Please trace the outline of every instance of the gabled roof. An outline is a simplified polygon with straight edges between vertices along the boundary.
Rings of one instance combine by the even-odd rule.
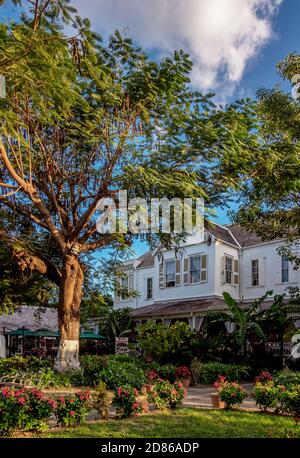
[[[237,224],[231,224],[227,226],[227,227],[239,243],[241,247],[246,247],[256,245],[262,243],[264,241],[253,232],[247,231]]]
[[[238,243],[237,242],[233,233],[229,230],[230,228],[208,221],[207,222],[206,220],[204,225],[206,230],[217,239],[235,246],[239,247]]]
[[[152,251],[149,251],[137,259],[138,263],[137,268],[151,267],[154,266],[154,257],[152,253]]]

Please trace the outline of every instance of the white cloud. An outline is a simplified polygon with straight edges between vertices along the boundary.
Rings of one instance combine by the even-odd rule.
[[[148,49],[157,48],[163,54],[167,54],[176,49],[183,49],[190,54],[194,62],[192,77],[193,84],[203,90],[212,90],[222,87],[227,87],[228,92],[232,92],[234,87],[241,79],[248,62],[256,56],[273,36],[272,25],[272,20],[283,0],[87,0],[76,0],[75,4],[81,14],[92,19],[93,26],[101,32],[110,33],[116,29],[122,30],[129,26],[129,34],[140,44]]]

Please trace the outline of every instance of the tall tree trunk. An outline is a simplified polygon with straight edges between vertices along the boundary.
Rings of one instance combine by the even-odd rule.
[[[58,316],[60,335],[60,339],[58,352],[54,368],[60,372],[66,372],[80,368],[79,359],[80,314],[80,307],[82,296],[82,289],[84,277],[82,269],[76,256],[71,255],[67,255],[64,260],[60,288],[59,301]]]

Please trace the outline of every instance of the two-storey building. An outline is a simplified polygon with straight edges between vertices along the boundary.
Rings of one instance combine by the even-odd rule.
[[[261,297],[268,291],[273,291],[273,295],[285,293],[289,297],[289,287],[300,287],[300,271],[294,270],[288,259],[279,255],[278,248],[283,245],[283,240],[263,241],[253,233],[246,232],[237,225],[222,226],[215,224],[206,226],[203,238],[196,234],[188,238],[179,250],[150,251],[137,259],[123,263],[125,275],[122,279],[122,290],[135,291],[139,293],[138,297],[128,298],[126,294],[122,297],[115,297],[115,308],[133,307],[132,316],[138,323],[148,319],[159,319],[169,323],[173,320],[180,319],[187,319],[192,329],[200,329],[203,319],[204,312],[227,309],[223,299],[223,292],[227,291],[235,300],[246,303]],[[300,328],[300,321],[296,320],[295,325]]]

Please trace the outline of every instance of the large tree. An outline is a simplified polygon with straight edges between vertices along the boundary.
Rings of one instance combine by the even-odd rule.
[[[96,227],[97,205],[101,198],[115,197],[119,189],[127,189],[131,196],[152,197],[205,197],[207,207],[226,203],[228,192],[253,170],[253,157],[257,156],[258,141],[253,134],[253,115],[247,104],[242,102],[218,111],[208,96],[192,91],[189,85],[189,76],[192,66],[188,56],[182,50],[158,62],[151,61],[128,37],[122,37],[117,31],[104,46],[99,36],[91,31],[89,21],[77,17],[66,1],[29,0],[30,8],[22,11],[19,22],[0,25],[0,67],[7,80],[7,97],[0,100],[0,204],[9,211],[30,221],[35,233],[17,233],[8,225],[0,231],[1,238],[12,246],[16,238],[23,243],[22,250],[15,250],[15,255],[22,269],[39,272],[59,287],[58,311],[60,335],[60,342],[56,365],[57,370],[64,371],[78,367],[78,344],[80,325],[80,310],[87,255],[95,250],[107,248],[122,249],[130,245],[134,236],[129,233],[99,234]],[[74,26],[74,36],[65,36],[64,20]],[[46,236],[54,249],[43,251],[41,242]],[[247,154],[241,156],[245,143],[248,147]]]
[[[285,243],[280,250],[281,254],[288,256],[296,268],[300,268],[300,259],[299,255],[300,247],[299,241],[300,233],[300,95],[299,91],[300,73],[300,55],[292,54],[277,66],[280,75],[294,86],[293,94],[285,92],[277,86],[272,89],[262,89],[258,91],[258,99],[255,109],[257,116],[257,129],[262,140],[261,148],[265,148],[265,156],[266,166],[262,166],[244,186],[243,191],[243,204],[235,217],[236,221],[251,231],[255,232],[264,239],[284,239]]]

